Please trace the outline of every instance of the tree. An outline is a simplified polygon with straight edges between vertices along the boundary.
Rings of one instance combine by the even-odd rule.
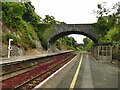
[[[45,24],[52,24],[50,25],[56,24],[60,24],[64,22],[60,22],[56,20],[55,19],[53,16],[45,15],[45,19],[44,17],[43,22]]]
[[[108,39],[111,41],[113,41],[112,36],[113,37],[115,35],[117,35],[116,30],[119,29],[118,26],[119,24],[117,23],[119,23],[117,19],[118,19],[117,13],[118,15],[117,7],[118,9],[118,3],[114,5],[112,6],[114,7],[107,9],[106,7],[105,9],[105,4],[98,4],[98,10],[93,12],[97,15],[96,16],[98,19],[97,23],[94,24],[95,28],[96,31],[99,37],[99,41],[106,41],[108,37],[112,39],[112,40]],[[112,32],[114,34],[109,34]],[[108,34],[110,35],[107,35]]]
[[[92,40],[88,38],[84,38],[83,40],[84,44],[83,49],[88,51],[93,45],[94,44]]]

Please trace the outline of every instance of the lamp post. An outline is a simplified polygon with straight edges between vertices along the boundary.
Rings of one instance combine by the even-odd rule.
[[[11,43],[13,40],[14,39],[9,39],[8,51],[8,58],[10,58],[10,52],[12,49]]]

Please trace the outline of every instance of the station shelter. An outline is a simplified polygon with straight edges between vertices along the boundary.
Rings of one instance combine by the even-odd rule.
[[[91,53],[93,57],[97,60],[101,62],[103,61],[104,62],[111,62],[112,60],[112,43],[110,42],[106,42],[108,43],[98,43],[93,46],[91,50]]]

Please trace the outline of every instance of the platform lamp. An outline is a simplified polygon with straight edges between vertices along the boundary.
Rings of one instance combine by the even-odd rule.
[[[9,39],[8,51],[8,58],[10,58],[10,52],[12,49],[11,43],[13,40],[14,39]]]

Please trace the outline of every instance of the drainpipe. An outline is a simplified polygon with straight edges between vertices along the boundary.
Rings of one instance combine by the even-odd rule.
[[[10,58],[10,52],[12,49],[11,43],[13,40],[14,39],[9,39],[8,51],[8,58]]]

